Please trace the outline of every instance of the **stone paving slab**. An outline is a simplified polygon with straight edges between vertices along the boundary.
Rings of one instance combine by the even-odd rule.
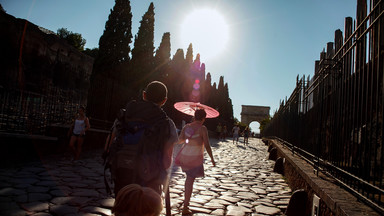
[[[111,209],[115,199],[105,192],[103,168],[100,150],[85,152],[80,160],[74,162],[70,160],[71,156],[66,154],[49,156],[38,162],[28,162],[5,168],[0,168],[0,215],[34,215],[38,216],[61,215],[111,215]],[[289,201],[291,190],[285,182],[281,175],[273,172],[274,162],[267,159],[268,154],[267,147],[258,139],[251,138],[249,144],[233,144],[231,140],[221,141],[210,139],[217,166],[213,168],[206,154],[205,173],[205,178],[198,178],[195,182],[190,207],[194,216],[215,215],[232,215],[236,216],[249,215],[283,215]],[[170,184],[172,215],[179,215],[182,207],[185,175],[178,167],[174,167]],[[162,215],[166,215],[164,210]]]

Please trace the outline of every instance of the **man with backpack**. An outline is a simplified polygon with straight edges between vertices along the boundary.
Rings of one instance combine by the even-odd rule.
[[[156,81],[149,83],[143,93],[143,101],[131,101],[127,104],[126,108],[121,110],[120,115],[114,123],[113,131],[110,135],[111,142],[107,141],[107,150],[106,162],[110,169],[112,178],[114,182],[114,192],[116,196],[121,188],[129,184],[138,184],[142,186],[149,187],[161,194],[162,188],[167,179],[167,174],[166,170],[170,167],[172,160],[173,147],[178,140],[175,124],[166,114],[161,108],[165,103],[167,99],[167,88],[163,83]]]

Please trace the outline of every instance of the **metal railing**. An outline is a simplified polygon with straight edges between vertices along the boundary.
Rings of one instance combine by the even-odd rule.
[[[41,135],[45,135],[47,127],[54,124],[70,124],[72,121],[83,99],[80,95],[69,90],[67,91],[57,88],[52,88],[45,94],[36,93],[27,91],[22,91],[15,89],[6,89],[0,86],[0,132]]]
[[[314,77],[297,79],[296,87],[288,100],[282,102],[278,110],[264,130],[262,135],[278,137],[286,142],[291,143],[292,147],[308,153],[306,158],[311,161],[315,169],[331,176],[357,196],[380,212],[384,214],[384,148],[383,144],[384,94],[384,2],[372,0],[368,3],[369,9],[369,15],[363,5],[358,5],[355,30],[352,18],[346,18],[344,33],[344,40],[340,30],[335,32],[335,43],[328,43],[327,52],[321,53],[321,58],[316,64]]]

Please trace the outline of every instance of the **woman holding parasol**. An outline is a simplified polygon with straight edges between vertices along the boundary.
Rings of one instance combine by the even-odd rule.
[[[207,117],[212,117],[211,113],[214,111],[210,111],[210,116],[207,116],[207,113],[200,103],[198,108],[197,106],[193,107],[192,105],[192,110],[194,107],[194,121],[184,126],[180,134],[179,139],[179,143],[185,143],[184,145],[175,159],[175,163],[181,166],[182,170],[186,173],[185,189],[184,204],[182,212],[182,215],[188,215],[192,213],[189,209],[189,203],[193,189],[193,185],[195,178],[200,177],[204,177],[204,147],[212,161],[213,166],[216,166],[209,141],[208,132],[207,128],[203,124]],[[217,117],[219,113],[215,110],[216,112],[213,116]],[[191,115],[192,111],[187,114]],[[179,110],[175,104],[175,108]]]

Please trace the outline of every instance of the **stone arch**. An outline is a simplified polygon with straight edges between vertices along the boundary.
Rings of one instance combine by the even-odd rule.
[[[246,105],[242,105],[241,120],[242,123],[247,125],[248,127],[251,122],[256,121],[260,123],[261,123],[261,121],[269,117],[270,107],[262,106],[256,106]]]

